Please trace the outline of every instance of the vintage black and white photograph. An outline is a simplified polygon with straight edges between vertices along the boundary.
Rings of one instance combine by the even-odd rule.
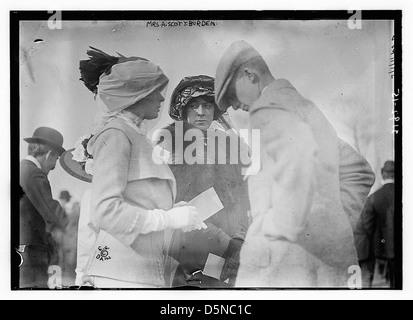
[[[401,10],[342,10],[338,11],[179,12],[175,11],[11,11],[11,106],[16,112],[11,113],[13,147],[11,235],[11,290],[97,290],[231,290],[324,289],[399,290],[403,288],[402,248],[401,73]]]

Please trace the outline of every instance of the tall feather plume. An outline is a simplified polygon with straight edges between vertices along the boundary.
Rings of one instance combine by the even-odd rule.
[[[101,50],[90,46],[91,50],[87,50],[88,60],[81,60],[79,66],[81,77],[79,80],[83,81],[86,87],[92,92],[96,94],[97,92],[97,86],[99,83],[99,78],[103,73],[110,74],[111,69],[113,65],[118,64],[119,59],[124,56],[117,57],[109,55]]]

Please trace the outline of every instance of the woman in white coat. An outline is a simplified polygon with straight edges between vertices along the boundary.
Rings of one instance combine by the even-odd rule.
[[[74,155],[77,160],[85,160],[85,169],[93,176],[90,193],[90,214],[88,218],[88,226],[95,232],[96,240],[91,247],[91,253],[86,267],[84,279],[101,288],[122,288],[126,287],[143,288],[156,288],[165,287],[164,267],[166,262],[165,248],[166,230],[183,228],[190,230],[201,227],[195,207],[181,203],[175,206],[176,183],[173,175],[168,166],[153,159],[152,145],[146,137],[145,127],[147,120],[156,119],[164,99],[162,92],[168,83],[168,79],[159,67],[146,59],[135,57],[113,57],[93,48],[87,52],[90,58],[80,62],[81,79],[94,94],[100,111],[95,120],[95,126],[91,138],[83,140],[81,144],[84,149],[83,156],[75,151]]]

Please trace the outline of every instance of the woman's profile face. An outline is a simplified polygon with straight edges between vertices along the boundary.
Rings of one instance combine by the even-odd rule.
[[[186,120],[191,124],[195,126],[199,129],[204,131],[209,128],[213,120],[214,116],[214,112],[215,106],[213,102],[209,99],[201,96],[202,97],[197,97],[190,100],[186,106]]]
[[[146,97],[128,108],[128,110],[143,119],[148,119],[148,120],[157,118],[160,110],[161,104],[165,99],[160,92],[157,90],[152,93]]]

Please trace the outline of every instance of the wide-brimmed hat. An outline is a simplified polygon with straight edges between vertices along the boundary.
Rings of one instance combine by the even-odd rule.
[[[183,78],[174,90],[171,97],[170,103],[169,114],[172,119],[177,120],[183,120],[183,114],[186,106],[191,99],[198,97],[204,96],[211,97],[213,100],[215,96],[214,84],[215,78],[205,75],[199,75],[197,76],[192,76]],[[213,120],[217,120],[223,113],[214,102],[215,107]]]
[[[83,164],[74,160],[73,161],[73,156],[72,152],[76,149],[72,147],[72,149],[65,151],[61,156],[59,160],[61,166],[67,173],[76,178],[86,182],[92,182],[92,178],[93,176],[85,172],[84,164]]]
[[[60,155],[66,150],[62,147],[63,143],[63,137],[61,133],[54,129],[47,127],[38,127],[34,132],[32,137],[28,138],[24,138],[25,141],[29,143],[39,143],[47,145],[58,152],[59,156]]]
[[[85,86],[91,91],[99,97],[98,103],[104,110],[102,111],[117,112],[123,110],[148,96],[156,90],[162,91],[167,85],[169,80],[159,66],[144,58],[140,57],[126,57],[118,53],[118,57],[112,56],[91,46],[91,50],[86,50],[89,56],[89,60],[81,60],[79,66],[81,76],[80,80],[84,82]]]
[[[152,62],[145,60],[134,60],[120,63],[113,66],[110,74],[102,74],[98,86],[98,96],[104,104],[108,111],[115,112],[123,110],[148,96],[156,90],[161,91],[167,86],[169,80],[163,72],[161,68]]]

